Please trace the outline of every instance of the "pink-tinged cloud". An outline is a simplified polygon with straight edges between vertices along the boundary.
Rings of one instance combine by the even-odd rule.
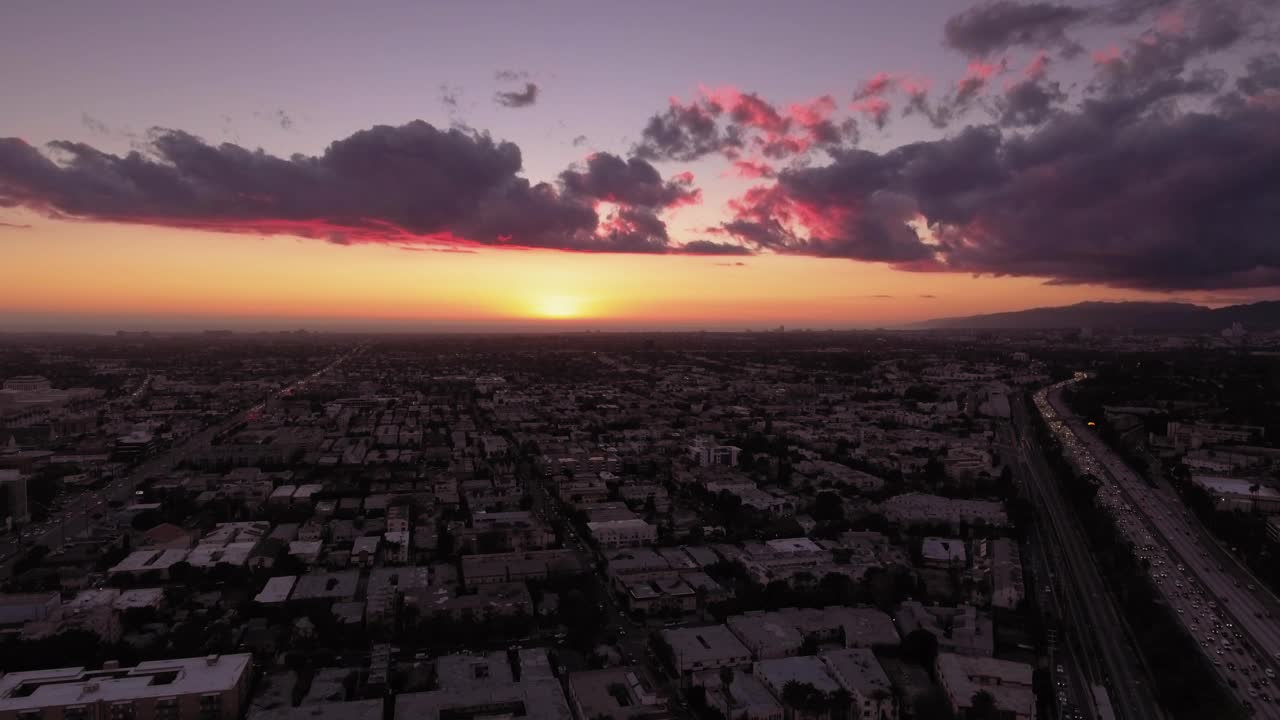
[[[1090,55],[1092,62],[1096,65],[1104,65],[1119,61],[1122,56],[1122,51],[1116,45],[1112,45],[1105,48],[1092,52]]]
[[[880,97],[868,97],[852,102],[851,108],[869,118],[878,128],[883,129],[887,123],[891,107],[888,101]]]
[[[1161,33],[1167,35],[1184,35],[1187,30],[1187,20],[1185,12],[1181,7],[1173,7],[1162,12],[1157,16],[1155,25],[1157,30]]]
[[[858,90],[854,94],[854,100],[859,100],[868,98],[881,96],[887,93],[898,81],[899,76],[896,74],[882,71],[877,73],[862,83]]]
[[[775,172],[774,168],[764,163],[743,160],[733,161],[732,168],[733,172],[737,177],[749,179],[770,178],[775,176]]]
[[[1034,56],[1025,69],[1023,74],[1026,79],[1032,81],[1038,81],[1046,77],[1050,58],[1048,52],[1042,50]]]

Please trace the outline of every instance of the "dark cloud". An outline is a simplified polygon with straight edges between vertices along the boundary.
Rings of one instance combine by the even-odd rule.
[[[1258,96],[1273,91],[1280,90],[1280,54],[1270,52],[1250,59],[1246,65],[1246,71],[1236,81],[1236,87],[1238,91],[1248,97]]]
[[[276,111],[273,117],[282,130],[289,131],[295,127],[296,123],[293,117],[287,113],[282,109]]]
[[[731,160],[737,160],[744,152],[753,151],[766,158],[776,160],[803,156],[815,149],[831,150],[858,141],[858,126],[851,118],[839,122],[834,117],[839,107],[833,96],[826,95],[782,108],[751,92],[744,92],[732,87],[702,90],[702,97],[687,104],[673,100],[666,112],[651,117],[643,130],[641,142],[633,148],[633,154],[646,159],[690,161],[717,153]]]
[[[705,255],[753,255],[751,250],[739,244],[719,242],[707,240],[692,240],[681,246],[681,252],[686,254]],[[739,265],[744,263],[735,263]]]
[[[522,90],[514,91],[496,91],[494,98],[496,103],[505,107],[514,108],[521,108],[530,106],[536,103],[540,92],[539,86],[532,82],[526,82]]]
[[[593,154],[588,158],[584,170],[570,169],[561,173],[560,181],[567,193],[589,199],[650,208],[665,208],[701,202],[701,191],[692,187],[692,176],[685,173],[665,182],[659,172],[648,162],[640,158],[622,159],[615,155],[602,152]]]
[[[579,147],[587,144],[588,140],[587,136],[581,134],[573,137],[571,144],[575,147]]]
[[[972,56],[986,57],[998,54],[1014,47],[1055,48],[1069,55],[1079,53],[1079,45],[1067,35],[1067,30],[1089,18],[1090,11],[1082,7],[1052,2],[1016,2],[1012,0],[993,0],[976,6],[950,18],[944,26],[944,38],[948,46]]]
[[[1280,285],[1280,245],[1274,235],[1280,215],[1280,108],[1248,107],[1225,113],[1145,114],[1118,128],[1087,112],[1060,113],[1030,135],[1005,135],[995,128],[970,128],[951,138],[904,146],[882,154],[859,151],[844,153],[828,166],[785,171],[775,187],[760,190],[738,202],[736,218],[724,230],[751,245],[782,252],[888,262],[902,269],[1045,277],[1056,283],[1090,283],[1155,290],[1186,290]],[[919,218],[930,229],[924,235],[907,225]]]
[[[496,71],[494,76],[496,81],[501,82],[522,82],[528,80],[530,74],[526,71],[506,69]]]
[[[59,217],[262,235],[285,234],[342,244],[381,243],[397,246],[463,247],[470,245],[534,247],[597,252],[683,252],[682,246],[670,243],[658,210],[692,201],[697,195],[688,175],[664,181],[646,161],[596,157],[585,170],[566,172],[563,187],[545,183],[533,184],[521,176],[522,155],[515,145],[455,129],[440,130],[420,120],[399,127],[377,126],[331,143],[322,155],[284,158],[226,143],[213,145],[182,131],[154,129],[144,150],[118,157],[81,143],[58,141],[43,152],[16,138],[0,138],[0,207],[24,207]],[[614,215],[599,220],[591,202],[612,196],[620,204]]]
[[[341,237],[351,241],[389,241],[405,236],[452,235],[481,243],[495,243],[501,233],[529,246],[554,246],[559,236],[589,233],[595,228],[594,212],[546,185],[535,186],[517,175],[522,165],[518,147],[456,130],[441,131],[420,120],[400,127],[377,126],[332,143],[322,155],[282,158],[230,144],[213,145],[177,130],[153,130],[148,151],[115,156],[80,143],[54,142],[48,156],[18,139],[0,139],[0,200],[82,218],[242,232],[285,232],[311,237]]]
[[[636,156],[651,160],[693,161],[711,154],[735,152],[743,146],[740,134],[735,127],[722,129],[712,111],[695,102],[686,105],[673,102],[665,112],[651,117],[642,132],[642,139],[632,151]]]
[[[1006,127],[1023,127],[1040,125],[1050,118],[1059,104],[1066,100],[1066,94],[1057,82],[1029,79],[1013,84],[996,103],[999,114],[999,123]]]

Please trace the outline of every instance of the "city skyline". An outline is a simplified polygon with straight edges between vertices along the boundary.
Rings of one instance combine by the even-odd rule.
[[[885,6],[809,6],[796,15],[769,4],[487,6],[484,10],[389,2],[374,12],[338,4],[183,8],[144,2],[120,8],[29,5],[14,9],[0,32],[0,64],[22,70],[0,77],[0,94],[20,99],[0,119],[0,234],[10,270],[0,291],[0,331],[232,328],[511,331],[895,327],[933,318],[1105,300],[1178,300],[1215,306],[1280,298],[1280,256],[1269,233],[1276,219],[1280,59],[1270,48],[1277,18],[1273,4],[1241,0],[1192,3],[1115,0],[1109,3],[909,2]]]

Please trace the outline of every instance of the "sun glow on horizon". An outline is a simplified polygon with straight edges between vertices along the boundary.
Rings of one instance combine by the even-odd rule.
[[[533,316],[549,319],[572,319],[585,316],[584,304],[581,298],[567,295],[551,295],[538,299],[533,305]]]

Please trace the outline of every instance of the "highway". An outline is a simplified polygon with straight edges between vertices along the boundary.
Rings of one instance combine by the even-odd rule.
[[[138,486],[147,480],[170,471],[184,457],[194,450],[208,445],[213,438],[262,411],[266,404],[262,402],[246,410],[238,412],[190,437],[171,448],[155,455],[133,468],[128,474],[114,479],[105,485],[65,499],[61,509],[43,522],[30,524],[0,540],[0,578],[7,578],[24,549],[40,545],[54,550],[87,530],[95,520],[108,512],[112,503],[129,503],[135,496]],[[356,347],[322,368],[276,391],[274,397],[286,396],[336,368],[361,351],[364,347]],[[131,403],[146,386],[146,382],[130,396]]]
[[[1215,543],[1167,484],[1153,487],[1126,465],[1081,419],[1073,415],[1062,400],[1062,388],[1074,380],[1037,392],[1036,405],[1060,440],[1069,459],[1083,473],[1092,474],[1102,482],[1097,502],[1113,516],[1121,529],[1148,562],[1154,586],[1213,665],[1222,681],[1244,706],[1263,718],[1280,718],[1280,696],[1274,683],[1280,668],[1280,604]]]
[[[1038,533],[1050,546],[1051,564],[1058,569],[1052,593],[1058,606],[1065,608],[1064,619],[1082,649],[1073,655],[1083,662],[1075,673],[1084,672],[1089,678],[1070,677],[1069,685],[1074,691],[1068,702],[1088,709],[1090,716],[1098,714],[1088,685],[1097,684],[1106,687],[1120,709],[1120,717],[1136,719],[1160,718],[1164,716],[1138,652],[1129,639],[1127,623],[1106,586],[1090,552],[1087,542],[1031,433],[1029,414],[1024,402],[1014,404],[1014,424],[1019,430],[1018,450],[1021,470],[1037,514]],[[1055,681],[1059,672],[1054,668]]]

